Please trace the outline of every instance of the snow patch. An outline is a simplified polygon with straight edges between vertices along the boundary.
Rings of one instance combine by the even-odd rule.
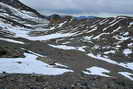
[[[102,33],[100,34],[93,38],[93,39],[97,39],[104,35],[109,35],[111,33]]]
[[[88,33],[90,33],[97,30],[97,27],[94,27],[94,28],[87,32]]]
[[[129,43],[128,46],[129,47],[133,47],[133,43]]]
[[[55,68],[52,66],[38,60],[35,59],[39,56],[37,56],[32,54],[26,53],[23,54],[27,57],[23,58],[0,58],[0,65],[1,63],[0,67],[0,71],[1,73],[3,72],[10,73],[14,73],[29,74],[35,74],[50,75],[60,75],[66,72],[73,72],[72,70],[60,68]]]
[[[120,63],[120,65],[126,68],[133,70],[133,63]]]
[[[128,69],[133,70],[133,63],[132,62],[130,63],[121,63],[123,62],[119,63],[117,62],[108,58],[101,57],[100,55],[95,55],[91,53],[87,54],[87,55],[93,58],[107,62],[113,64],[123,67]]]
[[[0,40],[1,40],[13,43],[24,44],[24,42],[18,41],[11,39],[4,38],[0,38]]]
[[[49,46],[56,48],[62,49],[65,50],[78,50],[84,52],[85,52],[84,48],[86,47],[76,47],[64,45],[53,45],[49,44]]]
[[[128,72],[119,72],[119,74],[120,74],[133,81],[133,77],[130,76],[133,76],[133,74]]]
[[[68,68],[68,66],[58,63],[55,63],[55,65],[61,67]]]
[[[99,67],[94,66],[90,68],[85,69],[90,72],[83,71],[85,72],[82,72],[88,75],[97,75],[106,77],[110,77],[110,76],[103,73],[110,73],[110,71],[106,69]]]
[[[42,36],[31,37],[27,35],[27,37],[25,37],[26,39],[33,40],[41,40],[39,41],[44,40],[49,40],[59,38],[65,37],[69,37],[73,35],[73,33],[53,33],[55,34],[51,34]],[[24,36],[23,35],[23,37],[24,37]]]
[[[91,53],[88,53],[90,54],[86,54],[89,56],[96,59],[100,60],[105,61],[112,64],[119,64],[117,62],[110,59],[105,58],[100,56],[101,55],[95,55]]]
[[[113,30],[112,34],[113,33],[119,31],[122,27],[118,27],[117,29]]]
[[[130,22],[128,27],[131,27],[133,24],[133,22]]]
[[[112,50],[104,52],[104,54],[111,54],[109,53],[115,54],[115,50]]]
[[[132,53],[132,50],[130,49],[124,49],[123,53],[127,56]]]
[[[67,21],[62,22],[64,23],[60,23],[58,27],[62,27]]]

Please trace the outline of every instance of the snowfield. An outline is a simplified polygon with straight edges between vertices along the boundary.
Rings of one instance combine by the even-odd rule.
[[[0,72],[3,73],[3,72],[10,73],[14,73],[29,74],[34,74],[49,75],[60,75],[65,73],[66,72],[73,72],[72,70],[60,68],[55,68],[52,66],[38,60],[36,60],[37,56],[32,54],[26,53],[24,53],[25,57],[26,58],[0,58],[0,65],[1,63],[0,68]],[[67,66],[60,64],[56,64],[59,66],[61,66],[65,67]]]
[[[108,75],[103,73],[110,73],[110,71],[106,69],[99,67],[94,66],[90,68],[85,69],[87,70],[82,72],[88,75],[95,75],[107,77],[111,77]],[[88,71],[88,72],[87,73],[87,71]]]
[[[19,27],[14,27],[8,24],[0,24],[1,27],[5,28],[6,26],[6,29],[5,30],[16,34],[15,35],[14,37],[18,38],[19,37],[31,40],[36,41],[37,40],[41,40],[39,41],[44,40],[49,40],[58,38],[69,37],[75,34],[76,33],[55,33],[47,35],[41,36],[30,36],[29,33],[33,30]],[[41,29],[39,30],[46,31],[49,29],[44,30],[46,29]]]

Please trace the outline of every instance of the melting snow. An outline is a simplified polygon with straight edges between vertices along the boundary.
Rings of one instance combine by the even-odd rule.
[[[68,21],[64,21],[66,22],[60,23],[58,27],[61,27]]]
[[[119,31],[122,27],[118,27],[117,29],[113,30],[112,34],[113,33]]]
[[[96,56],[93,54],[90,53],[88,54],[87,55],[93,58],[105,61],[112,64],[119,64],[117,62],[110,59],[105,58],[100,56],[101,55],[96,55]]]
[[[113,60],[106,58],[102,57],[99,55],[95,55],[91,53],[87,54],[87,55],[93,58],[107,62],[113,64],[123,67],[128,69],[133,70],[133,63],[119,63]]]
[[[122,35],[124,36],[128,36],[129,34],[129,32],[126,32]]]
[[[55,63],[56,66],[65,67],[63,68],[68,68],[68,66],[60,64],[61,63]]]
[[[60,33],[56,33],[42,36],[29,36],[28,34],[30,33],[31,29],[27,29],[14,27],[15,28],[10,27],[12,28],[8,28],[7,30],[16,34],[15,37],[20,37],[25,38],[31,40],[48,40],[52,39],[65,37],[69,37],[73,35],[75,34],[73,33],[65,33],[67,34]]]
[[[120,72],[118,73],[124,76],[133,81],[133,77],[130,76],[133,76],[133,74],[128,72]]]
[[[127,56],[132,53],[132,50],[130,49],[124,49],[123,53]]]
[[[55,33],[47,35],[41,36],[30,36],[29,34],[32,30],[33,29],[28,29],[20,27],[9,25],[11,24],[6,24],[1,22],[0,25],[0,27],[4,28],[2,29],[16,34],[15,35],[14,37],[20,37],[31,40],[47,40],[59,38],[65,37],[69,37],[75,34],[76,33]],[[42,30],[45,31],[50,30],[48,29],[38,29],[42,31]]]
[[[86,47],[76,47],[64,45],[53,45],[49,44],[49,46],[56,48],[67,50],[78,50],[84,52],[85,52],[84,48]]]
[[[59,33],[53,33],[55,34],[51,34],[42,36],[31,37],[27,35],[27,37],[24,37],[30,40],[47,40],[59,38],[65,37],[69,37],[73,35],[72,33],[65,33],[67,34]]]
[[[94,27],[94,28],[87,32],[88,33],[90,33],[97,30],[97,27]]]
[[[119,35],[119,40],[124,41],[125,40],[127,40],[131,37],[126,36],[128,37],[120,36]]]
[[[1,40],[14,43],[23,44],[24,44],[24,42],[18,41],[11,39],[4,38],[0,38],[0,40]]]
[[[93,39],[97,39],[104,35],[107,35],[111,33],[102,33],[100,34],[93,38]]]
[[[54,30],[55,28],[56,27],[51,27],[50,30]]]
[[[110,20],[106,19],[102,21],[98,24],[102,25],[108,22]]]
[[[106,69],[99,67],[94,66],[94,67],[89,68],[85,69],[90,72],[88,72],[84,71],[83,73],[90,75],[97,75],[107,77],[111,77],[103,73],[110,73],[110,71]]]
[[[109,54],[110,53],[115,54],[115,50],[112,50],[104,52],[104,54]]]
[[[37,56],[32,54],[25,53],[24,55],[27,57],[23,58],[0,58],[0,65],[1,63],[0,68],[0,72],[3,73],[1,72],[11,73],[15,73],[30,74],[34,73],[36,74],[51,75],[60,75],[66,72],[74,72],[71,70],[59,68],[55,68],[45,63],[38,60],[36,60]]]
[[[117,19],[115,19],[110,22],[108,23],[111,24],[113,23],[116,22]]]
[[[92,25],[92,26],[89,27],[92,28],[96,27],[96,25]]]
[[[121,21],[121,19],[115,22],[110,25],[112,27]]]
[[[32,18],[36,19],[35,18],[27,14],[25,14],[22,12],[10,6],[3,3],[0,3],[1,6],[7,9],[8,8],[9,8],[11,12],[15,14],[17,16],[24,18],[29,18],[34,19]]]
[[[126,68],[133,70],[133,63],[120,63],[120,65]]]
[[[133,25],[133,22],[130,22],[130,25]]]
[[[133,46],[133,43],[129,43],[128,46],[131,47]]]
[[[130,22],[128,27],[131,27],[133,24],[133,22]]]
[[[91,40],[93,36],[86,36],[82,39],[87,42]]]

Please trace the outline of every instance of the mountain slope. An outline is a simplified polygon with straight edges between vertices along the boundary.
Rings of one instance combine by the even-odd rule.
[[[63,16],[55,15],[47,17],[50,20],[48,20],[42,16],[35,10],[31,8],[26,6],[17,0],[0,0],[0,65],[0,88],[12,89],[58,89],[56,88],[63,89],[111,89],[133,89],[133,54],[133,17],[122,16],[106,18],[99,18],[97,17],[93,18],[89,18],[79,20],[71,16]]]
[[[22,3],[18,0],[0,0],[0,2],[2,2],[15,8],[19,8],[18,9],[30,12],[34,13],[36,16],[43,18],[44,18],[46,17],[42,15],[34,9],[27,6]]]
[[[132,50],[133,36],[133,18],[131,17],[121,16],[117,16],[119,17],[103,18],[99,18],[80,20],[81,21],[76,20],[72,20],[72,19],[61,22],[60,24],[55,26],[53,32],[55,31],[61,33],[69,33],[74,34],[72,36],[67,38],[63,38],[55,40],[56,44],[65,44],[71,46],[76,46],[78,47],[83,46],[84,50],[88,53],[92,53],[96,55],[98,55],[105,56],[118,61],[132,61],[132,54],[133,48]],[[51,32],[52,34],[52,31]]]

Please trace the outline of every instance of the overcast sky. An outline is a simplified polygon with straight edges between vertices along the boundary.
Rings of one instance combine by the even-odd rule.
[[[59,13],[66,14],[81,15],[79,14],[86,15],[90,15],[101,16],[105,16],[122,15],[132,15],[133,17],[133,0],[19,0],[21,1],[29,6],[30,6],[38,10],[42,13],[48,15],[46,14],[50,14]]]

